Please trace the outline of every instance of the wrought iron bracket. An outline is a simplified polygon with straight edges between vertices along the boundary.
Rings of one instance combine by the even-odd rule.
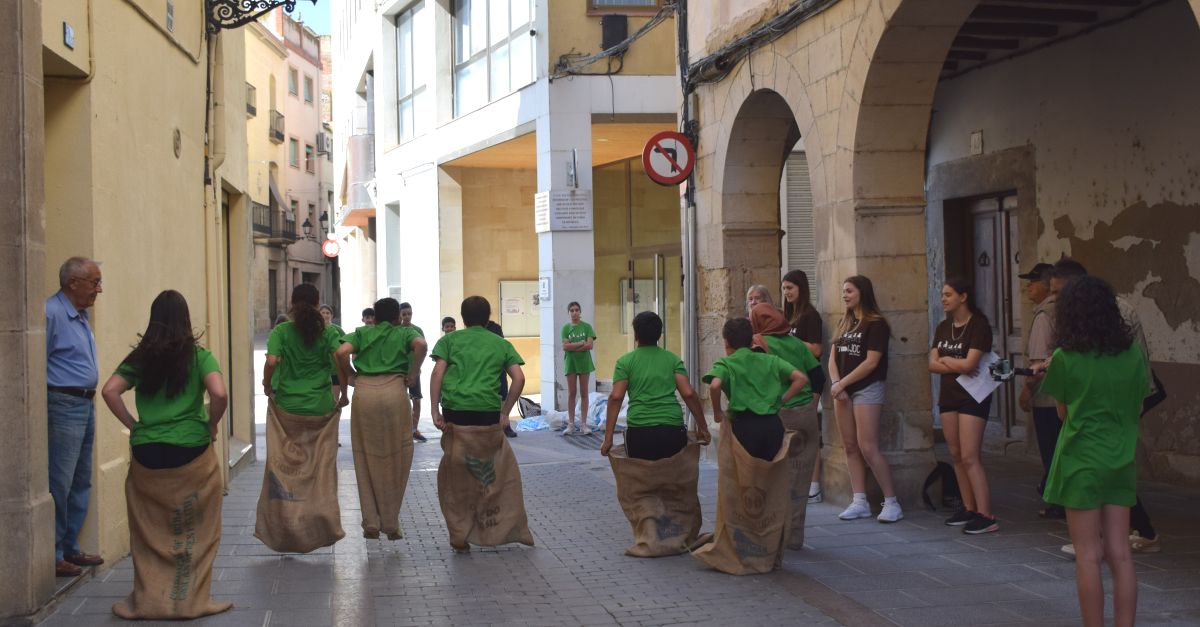
[[[216,33],[223,29],[229,29],[236,28],[253,21],[274,8],[283,7],[284,11],[290,13],[294,10],[297,0],[206,0],[207,29],[209,33]]]

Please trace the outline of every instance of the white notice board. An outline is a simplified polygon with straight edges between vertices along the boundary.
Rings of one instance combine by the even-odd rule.
[[[517,280],[499,281],[499,302],[496,306],[500,323],[506,337],[536,337],[540,335],[540,315],[538,306],[539,280]]]
[[[551,231],[587,231],[593,229],[591,191],[587,190],[566,189],[535,193],[535,231],[539,233]]]

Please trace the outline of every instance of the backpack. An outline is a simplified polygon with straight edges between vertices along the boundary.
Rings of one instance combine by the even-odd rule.
[[[525,397],[520,397],[517,404],[519,412],[522,418],[527,418],[542,415],[542,408],[539,404]]]
[[[924,483],[922,496],[925,504],[929,510],[933,511],[937,510],[929,494],[930,487],[941,480],[941,506],[953,509],[960,508],[962,503],[960,489],[952,465],[942,461],[937,461],[935,467],[927,477]]]

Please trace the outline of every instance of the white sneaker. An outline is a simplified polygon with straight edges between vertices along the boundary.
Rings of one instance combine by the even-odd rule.
[[[877,518],[878,522],[883,523],[893,523],[903,519],[903,514],[902,509],[897,502],[891,503],[883,502],[881,512]]]
[[[1075,548],[1073,544],[1067,544],[1060,547],[1060,551],[1075,558],[1076,554]]]
[[[819,503],[823,502],[823,491],[819,489],[816,493],[809,493],[807,502],[810,504]]]
[[[574,423],[568,422],[566,426],[561,433],[561,435],[566,436],[572,435],[574,431]]]
[[[842,520],[852,520],[871,517],[872,515],[868,505],[866,501],[853,501],[838,517]]]
[[[581,421],[581,423],[578,431],[579,435],[587,436],[592,434],[592,431],[586,421]]]

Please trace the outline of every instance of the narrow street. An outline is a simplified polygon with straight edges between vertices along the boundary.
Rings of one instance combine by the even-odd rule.
[[[253,537],[255,507],[262,480],[261,461],[236,476],[224,503],[222,546],[214,570],[213,596],[236,604],[231,612],[194,622],[199,625],[814,625],[957,625],[1007,624],[1078,625],[1073,563],[1058,550],[1067,539],[1065,522],[1038,520],[1034,465],[1002,458],[990,458],[1002,531],[984,536],[966,536],[941,524],[942,517],[909,503],[904,521],[887,527],[872,520],[838,522],[839,507],[825,503],[809,507],[806,549],[787,553],[783,569],[766,576],[734,577],[704,569],[688,555],[655,559],[626,558],[621,552],[631,539],[628,526],[617,504],[611,470],[598,454],[599,436],[565,438],[546,432],[523,433],[512,443],[521,464],[526,504],[536,548],[475,549],[468,555],[455,555],[448,546],[436,494],[436,470],[441,451],[436,436],[416,447],[414,469],[401,516],[406,538],[397,542],[361,539],[347,419],[342,421],[339,480],[345,540],[308,555],[277,555]],[[1143,495],[1164,539],[1162,553],[1138,556],[1139,624],[1195,625],[1200,619],[1200,532],[1186,513],[1199,494],[1165,486],[1146,485]],[[58,626],[126,624],[111,614],[110,606],[131,590],[132,562],[127,557],[75,590],[42,625]],[[716,471],[710,463],[701,472],[701,501],[708,530],[715,512]]]

